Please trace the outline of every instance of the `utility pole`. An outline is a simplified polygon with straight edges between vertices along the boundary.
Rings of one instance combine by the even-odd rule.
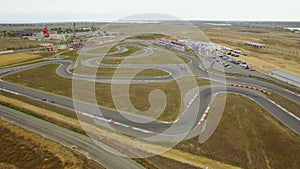
[[[72,39],[72,43],[74,43],[75,36],[76,32],[75,26],[76,26],[75,22],[72,23],[73,27],[73,32]]]

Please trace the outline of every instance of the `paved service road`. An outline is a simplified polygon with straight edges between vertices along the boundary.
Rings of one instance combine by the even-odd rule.
[[[70,130],[63,128],[53,124],[25,114],[9,108],[0,105],[0,117],[16,125],[41,135],[49,139],[68,147],[75,146],[75,150],[80,152],[83,154],[87,154],[89,158],[91,158],[100,163],[104,167],[113,169],[122,168],[138,169],[145,168],[128,158],[123,157],[114,155],[101,148],[92,141],[88,137]]]

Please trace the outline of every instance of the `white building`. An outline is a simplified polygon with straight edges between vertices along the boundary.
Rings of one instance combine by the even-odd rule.
[[[292,74],[279,70],[271,70],[269,74],[275,78],[282,81],[295,86],[300,87],[300,76],[299,76]]]

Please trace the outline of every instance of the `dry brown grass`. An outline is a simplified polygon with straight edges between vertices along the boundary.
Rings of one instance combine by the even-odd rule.
[[[197,137],[179,144],[176,148],[195,154],[204,156],[239,166],[245,168],[299,168],[300,164],[299,156],[300,148],[300,138],[290,130],[275,119],[259,106],[249,99],[239,95],[231,94],[227,95],[225,110],[221,121],[218,127],[211,137],[204,144],[200,144]],[[220,109],[219,104],[213,104],[210,114]],[[218,103],[221,97],[217,97],[214,103]],[[214,120],[208,118],[207,128],[209,128],[210,120]]]
[[[17,38],[0,38],[0,51],[3,50],[5,50],[9,48],[16,48],[14,49],[22,48],[26,48],[36,46],[44,42],[33,40],[28,40]]]
[[[11,124],[0,119],[0,137],[1,141],[0,148],[1,151],[0,156],[1,161],[6,163],[11,164],[19,168],[25,169],[40,168],[63,168],[67,169],[84,168],[104,168],[100,166],[100,165],[93,161],[89,160],[85,157],[71,151],[67,148],[43,137],[18,127]]]
[[[263,72],[268,74],[270,70],[279,69],[293,74],[300,75],[300,71],[298,68],[300,65],[300,59],[298,58],[291,58],[291,56],[285,56],[281,54],[263,51],[263,49],[259,49],[246,47],[243,45],[232,43],[225,41],[216,40],[217,43],[230,47],[234,49],[242,49],[244,53],[245,53],[249,56],[245,56],[241,55],[238,59],[246,62],[252,65],[252,67]]]
[[[272,98],[270,99],[276,102],[276,103],[280,103],[280,105],[292,113],[299,117],[300,117],[300,103],[295,102],[289,99],[275,93],[273,93],[268,97]]]
[[[267,73],[272,69],[279,69],[295,74],[300,75],[299,67],[300,65],[300,61],[299,57],[281,51],[300,52],[300,45],[298,40],[292,39],[287,39],[290,37],[299,38],[299,35],[288,32],[281,31],[270,28],[260,28],[238,27],[223,27],[203,26],[201,29],[213,42],[222,44],[233,48],[242,49],[249,57],[241,56],[241,60],[245,61],[253,65],[257,69]],[[246,46],[235,42],[235,40],[255,42],[264,44],[272,48],[278,49],[278,51],[272,51],[265,49],[258,49]]]
[[[169,75],[169,73],[162,70],[156,69],[147,68],[149,69],[125,68],[117,68],[119,69],[111,68],[99,68],[96,73],[96,76],[106,76],[113,77],[111,76],[122,77],[124,76],[131,77],[134,75],[137,77],[150,77],[161,76],[165,76]],[[94,68],[90,69],[87,67],[83,69],[76,70],[76,74],[91,75],[96,72],[95,71]],[[74,69],[70,71],[74,73]],[[136,75],[134,74],[137,72],[138,72]]]
[[[1,95],[0,100],[1,104],[5,103],[19,109],[23,109],[24,111],[28,111],[32,114],[41,118],[47,120],[60,126],[69,128],[76,131],[83,132],[83,130],[79,124],[78,120],[58,114],[58,113],[47,110],[28,104],[24,102],[2,96]],[[236,167],[213,160],[204,157],[198,156],[178,150],[170,150],[161,155],[164,158],[168,158],[167,163],[172,163],[172,160],[177,161],[175,164],[179,162],[184,164],[180,164],[180,166],[191,168],[204,168],[208,166],[210,168],[238,168]],[[92,126],[85,124],[89,129],[90,135],[98,135],[94,138],[98,138],[99,133],[107,139],[112,140],[107,144],[121,145],[125,144],[126,145],[141,149],[150,153],[162,152],[165,148],[160,146],[147,143],[140,140],[137,140],[133,138],[100,128]],[[151,168],[155,168],[155,165],[148,164],[144,166],[146,166]],[[155,159],[149,159],[141,162],[146,163],[150,163],[146,161],[148,160],[152,161]],[[164,166],[164,162],[160,161],[160,164]],[[157,156],[153,158],[160,158],[160,156]]]
[[[12,54],[0,55],[0,67],[6,66],[9,65],[14,64],[31,60],[38,59],[43,57],[41,52],[25,52],[21,53],[16,53]]]
[[[1,163],[0,161],[0,169],[16,169],[18,168],[14,166],[14,165],[6,163]]]

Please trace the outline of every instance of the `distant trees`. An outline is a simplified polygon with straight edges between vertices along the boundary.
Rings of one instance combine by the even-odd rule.
[[[19,37],[19,33],[13,30],[9,30],[11,31],[2,31],[3,37]]]
[[[56,31],[58,33],[63,33],[64,32],[61,27],[56,27],[49,29],[52,31]]]
[[[70,33],[74,31],[70,28],[66,28],[64,29],[60,27],[56,27],[49,29],[52,31],[56,31],[58,33]]]

